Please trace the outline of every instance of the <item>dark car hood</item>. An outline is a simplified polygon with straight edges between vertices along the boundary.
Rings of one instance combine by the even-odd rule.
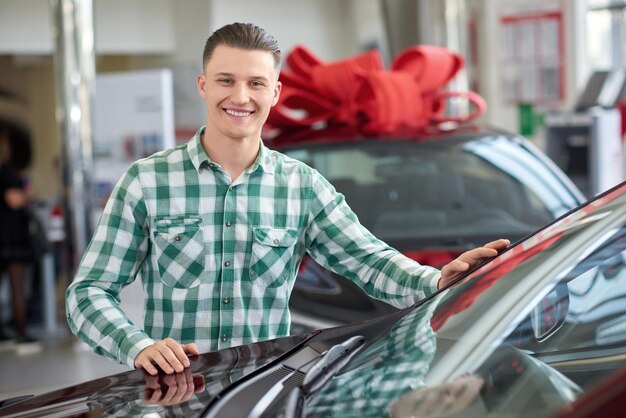
[[[185,403],[171,406],[149,405],[143,400],[148,396],[144,373],[138,369],[94,380],[54,391],[0,408],[0,416],[47,416],[64,417],[87,416],[91,417],[102,416],[128,416],[141,415],[152,412],[164,412],[166,416],[193,416],[202,411],[215,395],[227,386],[267,364],[289,353],[317,333],[286,337],[222,350],[191,357],[191,367],[186,371],[193,377],[196,386],[202,381],[206,390],[195,394]],[[163,387],[165,395],[167,390],[166,375],[161,375],[153,379]]]
[[[143,371],[135,370],[98,379],[50,392],[0,408],[0,416],[15,417],[74,417],[78,416],[103,417],[141,416],[151,413],[157,413],[161,416],[184,417],[200,416],[207,406],[214,404],[232,389],[238,387],[232,383],[247,381],[265,373],[268,367],[290,365],[297,368],[324,354],[328,349],[354,335],[362,335],[369,344],[385,337],[400,319],[416,309],[418,305],[374,320],[317,331],[303,335],[286,337],[222,350],[191,357],[191,367],[185,371],[192,378],[196,388],[202,384],[203,388],[186,402],[169,406],[148,404],[145,400],[151,393]],[[176,376],[163,374],[151,379],[160,383],[164,395],[168,390],[168,381],[176,380]],[[243,401],[237,400],[238,405]]]

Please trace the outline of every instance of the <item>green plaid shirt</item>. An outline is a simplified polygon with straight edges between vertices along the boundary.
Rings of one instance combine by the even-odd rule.
[[[352,280],[371,296],[399,307],[406,307],[435,291],[440,271],[412,261],[376,238],[362,226],[341,195],[316,170],[261,145],[256,162],[232,182],[226,172],[209,159],[200,142],[203,127],[188,144],[169,149],[133,163],[115,187],[67,294],[68,322],[71,330],[98,353],[133,367],[136,355],[156,340],[170,337],[182,343],[195,342],[202,352],[288,335],[290,327],[288,302],[302,257],[306,252],[323,266]],[[120,289],[137,278],[141,278],[146,295],[144,330],[129,321],[118,305]]]

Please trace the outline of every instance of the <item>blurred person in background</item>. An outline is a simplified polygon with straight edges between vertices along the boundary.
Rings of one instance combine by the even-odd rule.
[[[21,174],[30,162],[30,138],[26,131],[13,125],[5,123],[0,123],[0,265],[1,277],[8,276],[11,290],[12,320],[15,330],[15,339],[19,348],[39,348],[36,340],[26,332],[27,322],[27,312],[26,287],[27,274],[33,261],[33,253],[30,241],[29,224],[29,216],[27,210],[29,194],[26,182]],[[0,339],[5,343],[12,339],[5,333],[0,320]]]

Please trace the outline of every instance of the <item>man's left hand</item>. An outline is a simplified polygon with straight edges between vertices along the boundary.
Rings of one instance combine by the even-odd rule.
[[[462,254],[454,260],[444,266],[441,270],[441,277],[437,285],[439,289],[443,288],[453,280],[484,261],[489,258],[494,257],[501,251],[507,248],[510,243],[509,239],[500,239],[488,243],[481,247],[478,247]]]

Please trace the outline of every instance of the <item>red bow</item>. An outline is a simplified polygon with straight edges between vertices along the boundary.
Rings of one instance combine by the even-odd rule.
[[[405,49],[395,58],[389,70],[385,70],[379,52],[371,50],[350,58],[330,63],[324,63],[304,47],[298,46],[286,58],[289,70],[283,70],[279,77],[283,85],[280,99],[269,115],[268,124],[270,128],[280,129],[311,126],[320,122],[329,125],[347,125],[356,127],[368,134],[391,132],[401,128],[421,128],[433,122],[454,121],[468,121],[482,115],[486,108],[485,102],[478,94],[471,92],[454,92],[441,90],[464,65],[462,57],[442,47],[422,45]],[[465,117],[455,118],[443,116],[448,97],[466,97],[474,106],[473,112]]]

